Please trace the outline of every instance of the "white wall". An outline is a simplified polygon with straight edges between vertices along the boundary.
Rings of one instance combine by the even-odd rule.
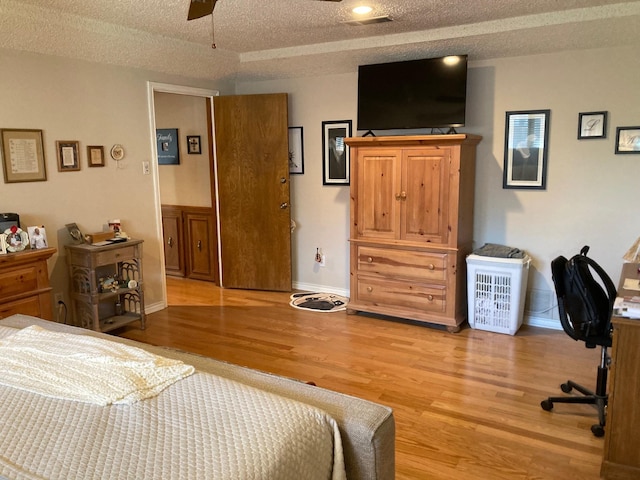
[[[156,92],[154,96],[156,128],[177,128],[179,137],[180,163],[176,165],[159,165],[158,169],[161,200],[162,204],[207,207],[212,207],[211,184],[209,165],[209,149],[207,125],[207,103],[206,98],[187,95],[179,95],[160,92]],[[187,140],[188,135],[200,135],[201,154],[189,154]]]
[[[58,249],[58,253],[48,262],[53,292],[67,292],[67,270],[64,245],[71,242],[64,225],[75,221],[84,233],[101,231],[109,218],[120,218],[124,230],[133,237],[144,239],[145,300],[149,306],[162,302],[161,250],[157,227],[152,176],[142,174],[142,161],[152,161],[152,144],[155,140],[150,131],[147,92],[148,81],[230,91],[230,86],[143,71],[43,55],[0,49],[0,63],[3,73],[0,78],[0,128],[42,129],[43,133],[47,178],[44,182],[0,184],[0,211],[20,213],[21,225],[44,225],[50,245]],[[56,166],[55,140],[76,140],[80,142],[80,171],[59,173]],[[106,167],[87,168],[86,145],[105,145]],[[108,151],[116,142],[124,146],[126,157],[117,164],[109,156]]]
[[[640,75],[640,59],[633,48],[569,52],[471,63],[469,82],[468,126],[462,131],[484,135],[478,149],[474,243],[499,242],[527,250],[533,258],[533,270],[528,283],[535,295],[535,310],[553,301],[549,262],[559,254],[570,256],[589,243],[592,254],[617,282],[624,252],[640,234],[635,183],[640,173],[640,155],[614,155],[615,126],[640,125],[637,79]],[[230,94],[231,86],[125,68],[0,49],[0,106],[0,128],[43,129],[48,181],[0,185],[0,211],[20,213],[23,225],[45,224],[50,244],[62,251],[49,262],[54,291],[66,290],[66,268],[63,247],[69,241],[64,225],[74,221],[86,232],[100,231],[108,218],[120,218],[128,234],[145,239],[144,262],[147,304],[161,301],[161,250],[157,230],[152,177],[143,175],[141,161],[151,161],[152,139],[148,120],[147,81],[222,90],[220,94]],[[237,93],[289,92],[290,126],[304,126],[305,174],[291,176],[292,216],[299,226],[293,233],[293,277],[295,287],[349,293],[348,235],[349,187],[322,186],[321,121],[356,119],[357,72],[348,74],[237,85]],[[502,174],[505,110],[551,109],[548,179],[546,191],[502,190]],[[577,141],[578,112],[609,110],[608,139]],[[55,140],[79,140],[82,171],[59,173],[55,165]],[[123,143],[127,155],[118,167],[109,157],[105,168],[86,168],[86,145],[104,145],[107,152],[114,143]],[[321,268],[313,261],[316,247],[324,249],[327,267]],[[549,313],[530,315],[543,321],[555,315],[554,308]]]
[[[558,53],[469,63],[467,126],[459,131],[479,134],[485,137],[478,147],[474,238],[476,247],[490,241],[525,249],[533,258],[529,281],[529,294],[533,293],[528,322],[534,324],[558,326],[549,263],[558,255],[572,256],[585,244],[591,245],[591,254],[609,273],[616,284],[621,270],[622,256],[640,234],[640,211],[636,207],[638,197],[635,183],[640,176],[640,155],[614,155],[615,127],[640,125],[640,106],[636,82],[640,75],[640,56],[631,48]],[[321,147],[321,121],[328,120],[356,119],[357,75],[356,71],[343,75],[242,84],[237,87],[237,93],[287,92],[290,96],[290,126],[304,126],[305,175],[292,176],[292,215],[300,227],[294,234],[294,278],[298,285],[316,285],[338,293],[349,289],[348,229],[349,201],[348,187],[322,186]],[[515,190],[502,188],[505,111],[551,109],[547,185],[546,190]],[[579,112],[609,111],[608,138],[599,140],[577,140],[577,125]],[[323,247],[327,255],[327,268],[318,268],[313,261],[316,246]]]
[[[306,290],[321,290],[347,295],[349,288],[349,186],[323,186],[322,159],[322,121],[354,119],[357,105],[357,76],[352,74],[323,77],[310,77],[287,80],[238,85],[237,94],[285,92],[289,94],[289,126],[303,126],[304,166],[304,175],[290,175],[291,191],[291,215],[297,226],[292,235],[292,259],[294,287]],[[317,247],[325,254],[325,267],[321,267],[314,261]]]

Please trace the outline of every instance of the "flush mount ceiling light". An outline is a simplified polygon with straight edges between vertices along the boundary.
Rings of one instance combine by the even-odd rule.
[[[362,15],[370,13],[373,10],[372,7],[368,6],[359,6],[354,8],[353,8],[352,12],[356,14]]]
[[[443,58],[443,62],[447,65],[452,66],[458,64],[460,61],[460,57],[458,56],[447,56]]]

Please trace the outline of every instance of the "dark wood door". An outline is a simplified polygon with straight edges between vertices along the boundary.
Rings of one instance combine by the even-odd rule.
[[[186,232],[185,236],[189,242],[187,250],[187,276],[190,278],[213,281],[215,276],[213,256],[214,249],[212,245],[213,227],[210,214],[188,211],[184,211],[184,217]]]
[[[184,252],[182,224],[182,210],[169,206],[162,205],[162,222],[166,273],[170,275],[181,276],[185,276],[184,261]]]
[[[221,263],[221,287],[283,291],[291,291],[291,249],[289,195],[287,94],[268,94],[264,95],[246,95],[214,98],[215,137],[219,204]]]

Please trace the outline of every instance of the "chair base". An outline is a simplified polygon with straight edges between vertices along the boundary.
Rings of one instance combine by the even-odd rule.
[[[549,397],[541,402],[542,409],[546,411],[552,411],[554,403],[592,404],[596,406],[598,413],[598,417],[599,423],[591,426],[591,430],[595,437],[600,437],[604,436],[604,429],[606,421],[606,409],[608,401],[608,396],[606,392],[607,384],[608,367],[610,360],[607,354],[607,347],[602,347],[601,363],[598,368],[596,391],[592,391],[570,380],[560,386],[561,390],[565,393],[570,393],[574,390],[578,391],[582,396],[553,397]]]

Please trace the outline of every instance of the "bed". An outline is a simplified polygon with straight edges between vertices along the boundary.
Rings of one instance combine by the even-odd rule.
[[[15,315],[0,321],[0,349],[3,363],[0,372],[0,477],[11,479],[117,479],[174,478],[197,479],[375,479],[385,480],[394,478],[394,421],[392,411],[387,407],[292,380],[183,352],[144,344],[22,315]],[[67,364],[42,393],[32,387],[42,372],[53,370],[53,362],[36,366],[32,350],[33,339],[60,342],[68,351],[81,352],[75,342],[94,342],[115,351],[136,352],[156,359],[176,377],[165,384],[155,369],[150,377],[161,386],[138,398],[116,394],[104,396],[103,389],[97,396],[92,386],[89,395],[68,397],[59,393],[65,383],[79,383],[83,372],[76,373]],[[28,387],[10,384],[19,373],[26,377]],[[5,362],[21,357],[24,351],[27,365]],[[92,362],[82,356],[83,366]]]

